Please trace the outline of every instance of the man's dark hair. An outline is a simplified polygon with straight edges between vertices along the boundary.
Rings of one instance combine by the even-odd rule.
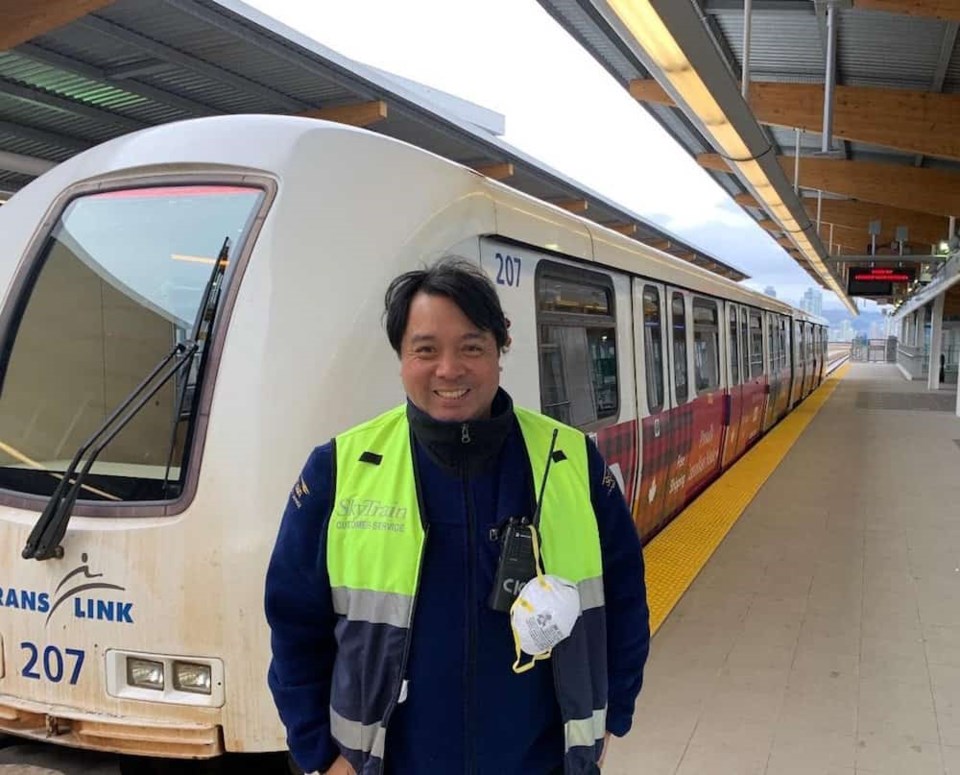
[[[387,334],[390,344],[399,356],[403,336],[406,329],[411,301],[417,293],[446,297],[454,303],[479,330],[492,332],[498,347],[502,352],[508,341],[508,324],[494,286],[486,274],[474,264],[457,257],[445,257],[428,268],[406,272],[393,280],[386,291],[384,317]]]

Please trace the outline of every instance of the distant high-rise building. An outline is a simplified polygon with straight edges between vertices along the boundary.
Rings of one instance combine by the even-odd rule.
[[[814,288],[808,288],[799,302],[800,309],[817,316],[822,316],[822,293]]]
[[[777,298],[776,289],[772,285],[768,285],[764,290],[764,294],[768,296],[773,298]]]

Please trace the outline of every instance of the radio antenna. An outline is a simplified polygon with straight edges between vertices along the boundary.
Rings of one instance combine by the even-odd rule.
[[[554,428],[548,453],[546,464],[537,502],[532,522],[536,528],[539,524],[540,516],[544,495],[546,483],[553,459],[554,452],[558,434],[558,429]]]

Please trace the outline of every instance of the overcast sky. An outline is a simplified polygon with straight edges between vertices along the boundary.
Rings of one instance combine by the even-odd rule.
[[[246,0],[248,4],[348,57],[456,95],[506,116],[504,140],[552,167],[745,271],[753,278],[746,283],[758,290],[772,284],[780,297],[794,304],[813,282],[726,194],[606,71],[533,0],[367,0],[363,2],[283,0]],[[824,307],[842,307],[832,293],[824,292]]]

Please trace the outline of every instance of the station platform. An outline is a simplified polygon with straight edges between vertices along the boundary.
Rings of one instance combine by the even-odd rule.
[[[955,416],[955,389],[929,394],[924,383],[907,382],[894,365],[853,363],[843,367],[645,548],[652,623],[657,628],[631,734],[611,744],[604,775],[716,774],[817,775],[960,773],[960,419]],[[703,540],[720,544],[709,558],[699,557]]]

